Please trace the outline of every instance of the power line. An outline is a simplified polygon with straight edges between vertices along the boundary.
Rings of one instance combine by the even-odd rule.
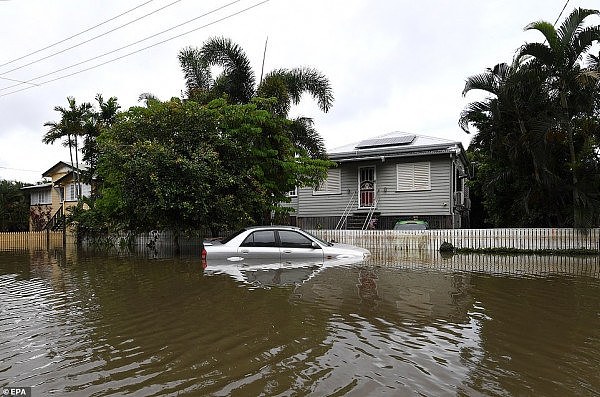
[[[31,52],[17,58],[11,60],[0,65],[2,67],[22,59],[40,52],[55,46],[90,31],[107,23],[114,20],[135,10],[155,0],[149,0],[141,4],[118,15],[104,21],[82,31],[66,38],[46,46],[40,49]]]
[[[44,171],[34,170],[22,169],[6,167],[2,166],[0,166],[0,169],[3,169],[17,171],[31,172],[40,173]]]
[[[76,75],[99,67],[107,64],[127,57],[175,39],[223,21],[233,17],[257,7],[270,1],[271,0],[264,0],[260,2],[234,13],[221,18],[199,27],[169,38],[145,47],[118,57],[109,60],[94,66],[80,70],[75,72],[42,82],[38,83],[39,86]],[[0,96],[3,97],[33,88],[32,86],[2,94]]]
[[[140,20],[158,12],[179,2],[183,0],[176,0],[160,8],[135,19],[101,34],[67,48],[51,54],[44,57],[39,58],[26,64],[19,66],[4,72],[0,73],[0,76],[4,75],[31,65],[55,56],[92,41],[96,39],[104,36]]]
[[[242,0],[235,0],[231,2],[210,11],[184,22],[134,42],[129,44],[82,61],[68,66],[57,69],[51,72],[46,73],[24,81],[18,81],[17,79],[18,84],[14,84],[6,87],[0,88],[0,92],[25,84],[30,84],[31,81],[37,80],[80,65],[105,56],[117,52],[135,45],[175,29],[199,19],[219,11],[241,1]]]
[[[33,80],[33,79],[26,81],[15,79],[3,77],[0,76],[0,79],[14,82],[18,82],[20,84],[16,84],[11,87],[13,87],[25,84],[38,85],[30,82]],[[0,91],[2,90],[1,88]]]

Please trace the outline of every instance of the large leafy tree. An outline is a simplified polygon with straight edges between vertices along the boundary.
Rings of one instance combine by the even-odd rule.
[[[499,64],[484,73],[467,78],[463,95],[475,90],[482,90],[488,94],[487,98],[470,103],[462,113],[459,122],[462,128],[469,133],[469,125],[475,126],[478,131],[468,149],[479,167],[472,191],[482,199],[489,223],[499,226],[589,226],[598,220],[598,174],[597,139],[598,85],[592,69],[579,64],[583,49],[588,48],[583,42],[596,35],[597,28],[582,28],[581,20],[591,13],[576,9],[563,24],[550,44],[528,43],[520,49],[513,64]],[[562,49],[565,57],[554,66],[547,62],[542,62],[532,54],[554,48],[554,52],[559,52],[557,41],[574,43],[579,50]],[[549,23],[539,22],[526,27],[530,29],[538,28],[550,36],[554,28]],[[570,72],[574,78],[568,85],[559,81]],[[580,56],[573,58],[572,53],[578,51]],[[557,72],[561,64],[563,71]],[[574,40],[578,34],[583,36]]]
[[[11,232],[24,231],[28,230],[29,210],[29,205],[27,197],[20,189],[25,185],[23,183],[4,180],[0,180],[0,231],[5,232]]]
[[[288,135],[289,121],[265,109],[272,105],[272,101],[256,99],[245,105],[228,104],[222,98],[203,105],[197,102],[174,99],[166,102],[151,101],[144,107],[134,107],[121,114],[113,127],[102,132],[98,140],[101,150],[99,173],[105,180],[102,197],[97,201],[96,209],[115,224],[128,230],[168,229],[179,232],[209,228],[215,233],[251,223],[261,223],[264,215],[274,209],[296,185],[315,185],[325,176],[329,162],[298,155]]]
[[[207,40],[200,49],[189,47],[180,51],[179,56],[180,64],[185,76],[187,97],[201,103],[206,103],[216,98],[225,97],[230,103],[239,104],[249,103],[253,97],[274,98],[278,101],[269,109],[282,117],[288,117],[291,105],[299,103],[303,93],[308,93],[316,100],[321,110],[327,112],[333,104],[333,91],[327,78],[316,69],[303,67],[290,69],[280,68],[267,73],[257,84],[255,75],[248,59],[242,48],[227,38],[218,37]],[[289,130],[297,148],[314,157],[324,157],[325,150],[322,138],[316,131],[310,118],[299,117],[292,120]],[[218,67],[220,74],[213,76],[213,67]]]

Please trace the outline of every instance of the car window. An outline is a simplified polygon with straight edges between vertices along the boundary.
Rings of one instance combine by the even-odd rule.
[[[246,231],[245,229],[242,229],[238,231],[219,241],[223,244],[225,244],[242,233]]]
[[[297,232],[293,231],[283,230],[279,230],[279,235],[281,246],[285,248],[312,248],[312,241],[305,236]]]
[[[276,247],[277,245],[275,237],[275,234],[273,230],[265,230],[263,231],[256,231],[252,233],[242,242],[241,247]]]

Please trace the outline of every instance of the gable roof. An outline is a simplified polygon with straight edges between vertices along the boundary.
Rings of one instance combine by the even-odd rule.
[[[382,159],[393,157],[402,157],[428,155],[443,154],[454,154],[461,158],[464,163],[468,164],[464,150],[461,142],[434,137],[403,132],[395,131],[389,133],[377,136],[332,149],[328,151],[329,159],[338,162],[356,161],[370,159]]]
[[[71,172],[77,169],[76,167],[72,166],[71,166],[70,162],[60,161],[55,164],[49,169],[42,174],[43,177],[50,177],[60,168],[67,167]],[[88,167],[80,165],[79,170],[84,170]]]

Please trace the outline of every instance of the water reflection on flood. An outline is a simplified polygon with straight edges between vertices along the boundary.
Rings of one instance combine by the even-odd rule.
[[[70,250],[0,252],[0,385],[34,386],[34,395],[262,395],[548,395],[598,395],[600,388],[600,266],[597,257],[574,258],[558,257],[463,255],[443,257],[435,252],[396,256],[377,252],[365,263],[243,269],[235,272],[203,271],[193,251],[179,259],[149,260],[146,255],[107,254]]]

